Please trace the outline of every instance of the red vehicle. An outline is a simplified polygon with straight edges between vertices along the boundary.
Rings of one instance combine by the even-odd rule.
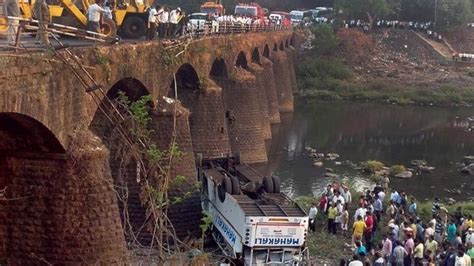
[[[289,13],[280,11],[272,11],[270,15],[270,18],[278,16],[280,16],[280,17],[282,21],[282,26],[283,26],[287,27],[291,25],[291,15]]]
[[[249,17],[263,21],[264,21],[265,17],[265,12],[263,8],[257,3],[252,3],[246,4],[247,3],[243,3],[236,5],[234,15]]]

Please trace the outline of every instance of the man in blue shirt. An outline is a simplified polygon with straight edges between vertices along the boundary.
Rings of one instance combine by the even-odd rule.
[[[415,216],[417,211],[417,205],[414,197],[411,197],[411,204],[409,205],[408,212],[410,215]]]

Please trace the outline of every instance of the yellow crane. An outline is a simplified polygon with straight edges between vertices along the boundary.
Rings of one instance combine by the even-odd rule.
[[[114,37],[117,33],[125,38],[137,39],[145,35],[147,27],[148,10],[154,0],[123,0],[116,2],[113,0],[108,1],[111,10],[113,19],[108,19],[104,15],[102,27],[102,33],[109,36]],[[87,28],[87,21],[86,12],[89,7],[96,0],[55,0],[57,1],[49,5],[50,12],[53,22],[56,23],[81,28]],[[33,17],[33,8],[35,0],[19,0],[20,11],[23,17],[28,19]],[[0,31],[2,30],[0,25]]]

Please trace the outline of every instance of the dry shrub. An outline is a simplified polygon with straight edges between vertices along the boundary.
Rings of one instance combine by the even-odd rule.
[[[345,59],[352,63],[356,62],[358,63],[366,61],[374,50],[375,44],[373,38],[369,35],[362,32],[358,30],[351,29],[347,29],[343,28],[337,32],[338,38],[340,42],[340,48]]]

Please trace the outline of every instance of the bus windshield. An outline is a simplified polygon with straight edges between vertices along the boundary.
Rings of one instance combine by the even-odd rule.
[[[254,7],[236,6],[235,11],[235,15],[247,16],[256,17],[257,17],[257,9],[258,8]]]

